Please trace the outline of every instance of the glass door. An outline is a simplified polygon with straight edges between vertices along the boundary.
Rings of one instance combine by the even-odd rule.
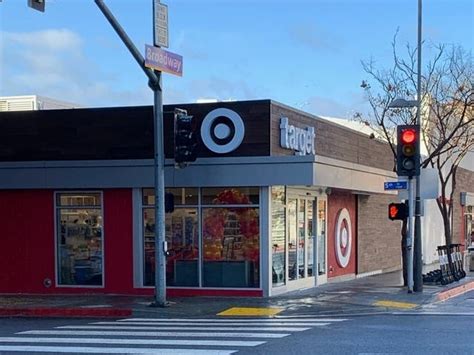
[[[326,219],[327,211],[327,200],[324,198],[318,198],[317,203],[317,211],[316,234],[316,259],[317,267],[315,271],[316,273],[316,284],[327,283],[327,255],[326,251],[327,239],[327,223]]]
[[[302,196],[296,196],[288,198],[288,278],[290,281],[315,276],[316,273],[314,264],[315,256],[314,242],[316,238],[316,200],[314,197]]]

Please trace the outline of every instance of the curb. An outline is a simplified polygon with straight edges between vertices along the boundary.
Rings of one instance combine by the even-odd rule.
[[[42,308],[0,308],[0,317],[63,317],[78,318],[85,317],[83,318],[102,317],[128,317],[132,315],[132,309],[115,309],[93,308]]]
[[[449,299],[463,294],[469,291],[474,290],[474,281],[470,281],[462,285],[440,292],[436,297],[436,301],[444,301]]]

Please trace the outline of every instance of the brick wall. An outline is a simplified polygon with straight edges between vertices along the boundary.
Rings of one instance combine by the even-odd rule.
[[[464,209],[460,202],[460,196],[461,192],[467,192],[474,193],[474,171],[466,170],[468,169],[458,168],[456,179],[456,187],[453,199],[453,243],[465,244],[465,228]]]
[[[359,274],[379,270],[387,271],[401,269],[401,236],[400,232],[401,224],[399,221],[390,221],[387,216],[388,214],[388,204],[394,201],[394,196],[378,195],[359,195],[358,200],[358,264],[357,273]]]

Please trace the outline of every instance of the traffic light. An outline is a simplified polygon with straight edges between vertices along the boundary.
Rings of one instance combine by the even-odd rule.
[[[388,209],[388,216],[390,220],[403,220],[408,217],[409,213],[409,209],[406,203],[390,203]]]
[[[397,128],[397,176],[406,176],[411,177],[420,175],[420,129],[418,125],[399,125]]]
[[[197,141],[196,134],[193,120],[193,116],[188,115],[185,110],[175,109],[174,114],[175,121],[174,124],[174,143],[175,147],[174,152],[174,158],[176,163],[181,167],[185,166],[189,162],[195,162],[197,155],[196,151]]]
[[[28,0],[28,6],[36,10],[43,12],[45,11],[45,0]]]

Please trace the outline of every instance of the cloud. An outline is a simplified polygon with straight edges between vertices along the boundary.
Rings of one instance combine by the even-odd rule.
[[[85,106],[102,106],[151,104],[153,100],[152,93],[145,84],[137,87],[131,85],[125,88],[120,87],[121,76],[108,74],[84,53],[84,40],[76,33],[66,29],[49,29],[44,31],[15,33],[9,32],[0,32],[1,71],[0,76],[0,95],[15,95],[36,94],[79,104]]]

